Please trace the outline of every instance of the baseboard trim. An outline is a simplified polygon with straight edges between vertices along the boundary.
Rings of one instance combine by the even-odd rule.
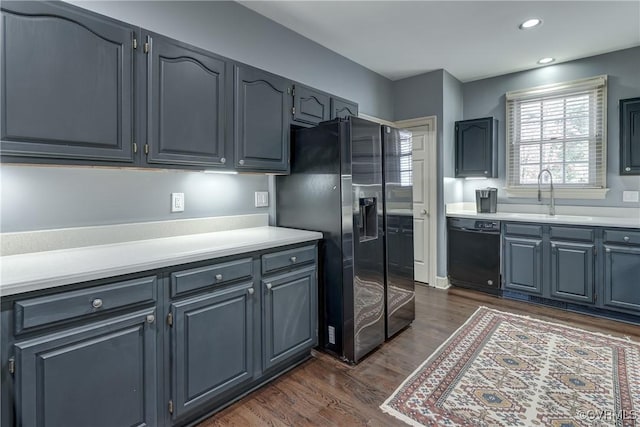
[[[433,287],[440,289],[447,289],[451,286],[449,282],[448,277],[444,277],[436,276],[435,286]]]

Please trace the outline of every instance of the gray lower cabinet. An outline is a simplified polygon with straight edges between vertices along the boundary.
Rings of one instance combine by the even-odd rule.
[[[171,354],[173,413],[173,418],[179,418],[193,409],[210,401],[222,393],[253,378],[253,330],[254,326],[253,307],[254,288],[252,281],[227,288],[212,291],[202,295],[172,304],[173,326],[171,330]]]
[[[551,266],[550,270],[551,276],[551,297],[572,301],[591,303],[594,302],[595,258],[595,245],[591,243],[559,242],[551,241]]]
[[[315,264],[308,267],[262,279],[263,295],[263,341],[264,349],[263,358],[264,370],[268,369],[307,348],[311,348],[317,344],[317,294],[316,271]]]
[[[227,64],[224,59],[204,50],[149,32],[144,32],[144,39],[147,44],[146,87],[147,124],[146,129],[146,144],[145,148],[147,163],[152,164],[195,166],[206,168],[233,167],[231,147],[226,145],[226,68]]]
[[[640,246],[628,246],[609,244],[604,244],[604,306],[610,309],[640,313]]]
[[[16,424],[24,426],[90,426],[94,427],[131,426],[156,426],[157,383],[156,370],[156,336],[155,307],[143,310],[78,327],[50,333],[15,344],[16,376],[15,380]]]
[[[505,289],[510,289],[539,295],[542,294],[543,273],[542,254],[541,256],[542,244],[542,239],[511,237],[508,236],[503,239],[504,249],[503,266],[504,276],[503,280]]]
[[[289,169],[289,155],[291,98],[291,81],[249,66],[236,64],[234,75],[234,121],[235,168],[244,171],[287,173]]]
[[[134,163],[134,68],[135,58],[134,41],[138,33],[137,28],[89,13],[60,2],[2,2],[2,100],[1,146],[3,161],[10,160],[7,156],[28,158],[31,162],[39,159],[78,160],[123,163]]]

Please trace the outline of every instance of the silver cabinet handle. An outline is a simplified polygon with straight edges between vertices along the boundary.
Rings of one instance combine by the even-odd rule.
[[[249,288],[248,290],[248,294],[251,295],[255,294],[254,293],[254,289],[253,288]]]
[[[221,281],[223,279],[223,275],[221,274],[216,274],[215,278],[216,278],[217,281]]]
[[[626,167],[625,170],[626,171],[628,172],[632,169],[630,167]]]
[[[153,323],[155,320],[155,316],[152,314],[150,314],[146,316],[146,319],[147,323]]]
[[[239,165],[244,165],[245,163],[246,162],[242,159],[238,161]]]
[[[488,171],[484,171],[485,176],[487,173],[488,175]]]
[[[611,250],[610,248],[606,248],[606,252],[608,253],[612,251]]]
[[[226,163],[226,158],[222,157],[220,160],[221,163],[224,164]]]
[[[623,239],[625,242],[629,242],[630,241],[630,237],[628,236],[624,236]]]
[[[266,283],[266,285],[265,285],[268,290],[270,290],[272,288],[272,284],[270,283]]]
[[[552,244],[551,246],[554,250],[557,246],[556,244]]]
[[[290,259],[292,263],[295,263],[297,261],[297,257],[296,256],[292,256]]]
[[[100,308],[103,306],[103,302],[102,299],[98,298],[97,298],[92,301],[92,307],[96,309]]]

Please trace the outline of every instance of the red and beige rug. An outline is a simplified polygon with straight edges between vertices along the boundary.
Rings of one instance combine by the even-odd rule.
[[[380,406],[382,410],[409,424],[417,426],[609,426],[640,426],[640,343],[586,331],[481,307]]]

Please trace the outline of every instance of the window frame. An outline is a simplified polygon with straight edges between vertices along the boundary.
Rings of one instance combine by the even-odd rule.
[[[601,119],[602,125],[601,129],[602,133],[597,143],[600,147],[601,152],[596,154],[601,156],[600,168],[596,170],[595,174],[601,174],[601,187],[578,184],[567,184],[554,182],[554,191],[557,198],[592,199],[604,199],[609,189],[606,187],[607,177],[607,74],[593,77],[540,86],[508,92],[505,96],[505,161],[506,165],[505,190],[509,197],[537,197],[537,184],[516,184],[512,182],[513,176],[511,172],[512,161],[517,154],[512,151],[519,149],[514,147],[515,129],[511,122],[515,115],[511,110],[518,107],[512,104],[542,98],[569,97],[573,94],[578,94],[590,90],[602,90]],[[549,187],[546,183],[541,190],[548,192]],[[563,159],[563,165],[567,161]],[[518,165],[518,171],[522,170]],[[566,120],[567,115],[562,118]]]

